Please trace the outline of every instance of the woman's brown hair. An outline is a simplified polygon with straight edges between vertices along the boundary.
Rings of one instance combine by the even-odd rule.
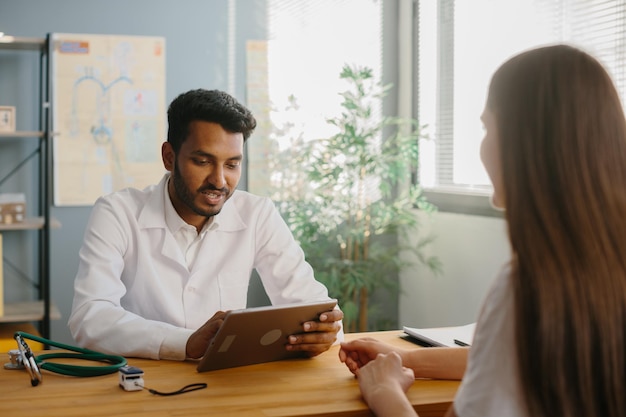
[[[626,416],[626,121],[619,96],[608,73],[598,61],[585,52],[567,45],[554,45],[527,51],[507,61],[493,76],[486,106],[494,114],[499,136],[508,231],[513,251],[512,278],[515,296],[515,330],[521,385],[528,409],[528,415],[551,417],[595,416],[610,417]]]

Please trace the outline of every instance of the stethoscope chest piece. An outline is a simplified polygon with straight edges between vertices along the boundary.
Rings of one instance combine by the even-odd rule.
[[[4,369],[11,370],[21,370],[25,369],[22,359],[21,351],[17,349],[13,349],[8,352],[9,358],[9,362],[4,364]]]

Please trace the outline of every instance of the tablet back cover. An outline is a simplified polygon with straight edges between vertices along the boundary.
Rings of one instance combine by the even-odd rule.
[[[302,322],[317,320],[320,314],[333,309],[337,303],[337,299],[320,302],[291,304],[250,308],[230,311],[221,327],[210,344],[205,354],[196,368],[200,372],[306,356],[304,352],[290,352],[285,349],[289,335],[303,332]]]

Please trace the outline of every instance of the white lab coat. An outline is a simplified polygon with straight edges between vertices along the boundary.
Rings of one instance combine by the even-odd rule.
[[[74,288],[75,292],[69,326],[73,336],[78,344],[98,351],[136,357],[184,360],[187,338],[217,311],[245,308],[251,271],[256,268],[272,304],[329,299],[327,289],[315,279],[311,266],[305,262],[304,254],[271,200],[237,190],[225,204],[204,237],[195,262],[190,270],[180,249],[165,221],[165,189],[170,174],[166,174],[160,183],[141,190],[127,189],[102,197],[95,203],[86,229]]]

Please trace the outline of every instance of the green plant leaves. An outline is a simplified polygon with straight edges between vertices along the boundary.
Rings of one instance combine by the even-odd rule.
[[[274,166],[285,168],[277,174],[282,181],[277,188],[275,198],[281,212],[303,249],[308,262],[313,266],[317,279],[326,285],[331,296],[337,298],[344,313],[346,330],[370,330],[367,315],[369,309],[369,294],[377,290],[398,291],[397,274],[399,269],[410,266],[401,255],[403,251],[411,251],[417,260],[436,272],[442,269],[438,259],[424,254],[426,246],[431,242],[429,237],[418,239],[416,247],[405,247],[403,235],[411,234],[415,237],[420,231],[416,210],[432,212],[437,209],[425,199],[419,186],[407,184],[411,173],[417,165],[421,132],[417,121],[381,116],[381,101],[392,87],[375,82],[372,69],[345,65],[339,76],[348,82],[349,88],[340,94],[343,99],[341,112],[327,122],[337,129],[333,136],[305,142],[300,134],[290,148],[277,157],[282,161]]]

